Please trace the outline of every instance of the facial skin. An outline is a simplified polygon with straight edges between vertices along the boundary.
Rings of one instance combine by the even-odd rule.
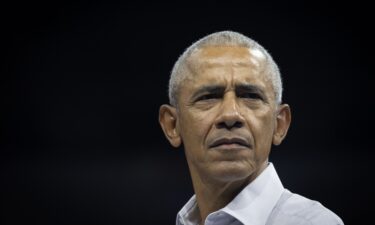
[[[258,51],[252,51],[248,48],[232,46],[204,47],[193,52],[187,63],[190,73],[180,87],[177,109],[168,105],[161,105],[159,119],[166,136],[172,145],[177,147],[183,143],[193,183],[224,184],[243,181],[249,183],[266,167],[272,143],[276,145],[280,144],[287,132],[290,122],[290,110],[288,105],[279,105],[275,103],[275,96],[271,82],[267,80],[264,73],[265,59],[264,55]]]

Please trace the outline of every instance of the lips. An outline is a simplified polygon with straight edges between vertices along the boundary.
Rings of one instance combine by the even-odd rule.
[[[209,145],[210,148],[213,148],[221,146],[230,145],[238,145],[249,148],[252,146],[250,144],[246,139],[242,138],[234,137],[236,138],[220,138],[213,141],[212,144]]]

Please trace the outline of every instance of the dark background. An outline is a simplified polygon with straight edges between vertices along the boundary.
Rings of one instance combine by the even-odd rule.
[[[193,193],[190,178],[182,149],[172,149],[162,133],[157,120],[159,105],[167,102],[167,84],[170,71],[179,54],[194,41],[212,32],[230,29],[252,37],[268,49],[281,69],[284,82],[284,101],[292,106],[293,122],[287,138],[281,146],[274,148],[271,158],[285,186],[292,191],[319,201],[340,216],[346,224],[362,224],[372,218],[370,205],[373,201],[373,150],[372,143],[374,124],[374,97],[370,87],[373,83],[373,70],[370,64],[372,40],[369,35],[373,27],[373,17],[369,6],[359,1],[348,3],[332,3],[318,1],[225,3],[213,2],[195,4],[188,2],[177,4],[123,3],[68,1],[26,3],[16,2],[2,6],[1,20],[2,48],[6,58],[1,61],[0,168],[0,224],[169,224],[173,224],[177,212]]]

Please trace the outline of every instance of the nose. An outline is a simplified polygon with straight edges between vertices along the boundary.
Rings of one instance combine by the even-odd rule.
[[[235,93],[233,93],[229,92],[224,95],[222,104],[219,110],[220,110],[215,122],[216,128],[220,129],[224,128],[229,130],[235,128],[240,128],[244,126],[245,121],[244,117],[240,114],[240,109],[236,100],[236,96]]]

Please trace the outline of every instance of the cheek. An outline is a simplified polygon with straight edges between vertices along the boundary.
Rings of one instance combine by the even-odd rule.
[[[264,150],[264,148],[269,148],[271,145],[274,129],[274,120],[275,120],[271,112],[267,111],[258,111],[253,113],[248,115],[251,115],[248,120],[250,124],[249,125],[251,132],[252,132],[255,144],[257,147]]]
[[[192,143],[195,142],[199,141],[203,138],[210,127],[210,123],[209,114],[207,113],[202,113],[188,112],[190,113],[185,113],[181,118],[181,123],[180,123],[183,139],[185,139]]]
[[[210,126],[208,120],[201,114],[198,115],[194,114],[186,114],[180,118],[181,133],[180,133],[185,151],[186,156],[189,162],[193,163],[202,162],[206,162],[206,153],[204,145],[205,141],[205,138]]]
[[[183,118],[185,126],[189,129],[192,129],[192,127],[202,128],[202,129],[207,126],[211,123],[214,112],[211,110],[206,110],[194,109],[190,109],[185,114]]]

